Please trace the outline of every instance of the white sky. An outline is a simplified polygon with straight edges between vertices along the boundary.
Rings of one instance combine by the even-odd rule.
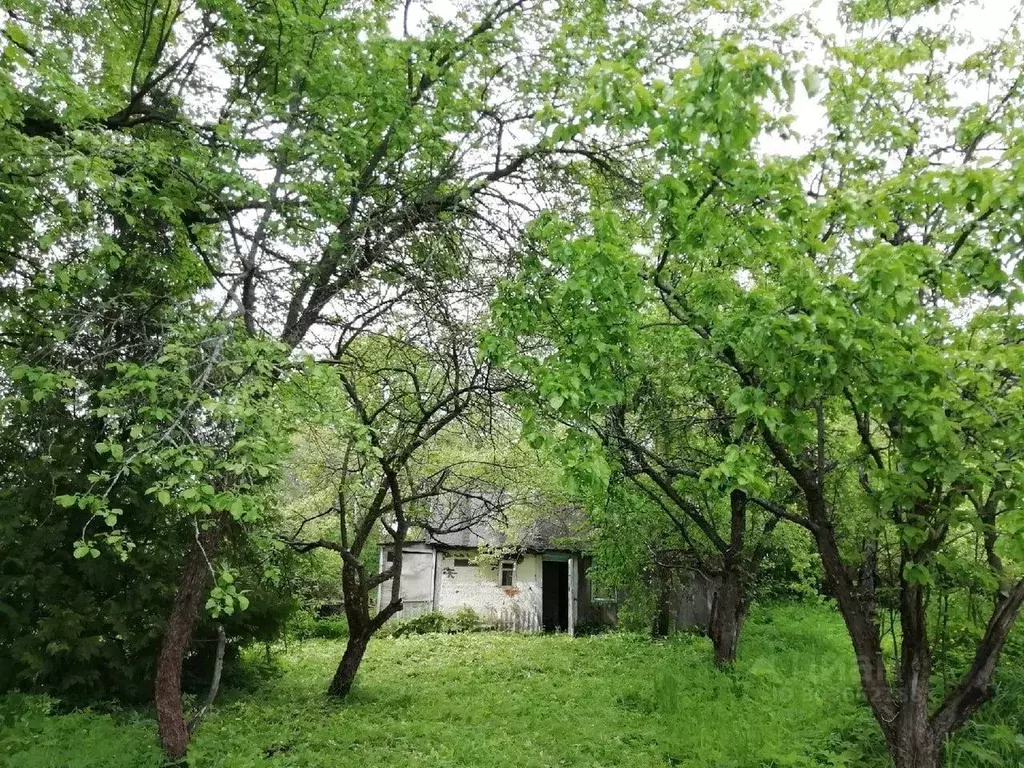
[[[958,9],[956,21],[958,29],[973,38],[977,44],[992,43],[1005,36],[1015,22],[1020,23],[1021,10],[1024,5],[1020,0],[975,0]],[[793,14],[809,13],[816,26],[821,32],[831,35],[842,35],[843,27],[839,17],[840,0],[784,0],[781,4],[785,10]],[[798,137],[808,137],[824,126],[824,113],[816,99],[810,99],[802,87],[797,87],[792,112],[795,117],[793,128]],[[800,141],[796,138],[787,141],[775,135],[764,137],[760,144],[765,151],[771,154],[791,154],[800,150]],[[805,51],[808,63],[814,64],[823,61],[819,50],[815,50],[813,41],[809,41]],[[924,14],[921,18],[934,23],[950,17],[948,11],[941,14]]]

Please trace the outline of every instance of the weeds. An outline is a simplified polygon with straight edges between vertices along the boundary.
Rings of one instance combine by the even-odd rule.
[[[239,768],[285,766],[495,767],[600,766],[715,768],[887,768],[879,730],[860,697],[851,649],[840,619],[826,607],[786,606],[757,611],[747,627],[738,664],[726,673],[713,668],[709,643],[702,637],[684,636],[657,642],[624,632],[581,638],[485,633],[425,634],[375,639],[350,697],[342,703],[330,702],[323,693],[342,651],[339,641],[314,640],[292,645],[279,659],[280,671],[242,689],[229,689],[195,737],[189,759],[196,768]],[[22,768],[130,768],[160,765],[153,725],[148,712],[52,714],[47,699],[11,695],[0,701],[0,765]],[[1019,665],[1007,658],[998,696],[949,748],[948,768],[1024,765],[1024,675]],[[265,663],[255,651],[245,664]]]

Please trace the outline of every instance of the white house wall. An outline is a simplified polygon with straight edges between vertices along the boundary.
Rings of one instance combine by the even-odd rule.
[[[542,557],[534,554],[525,555],[515,564],[512,587],[501,587],[499,581],[499,567],[484,563],[478,565],[456,566],[455,560],[476,557],[477,551],[439,551],[436,587],[436,609],[443,613],[453,613],[462,608],[470,608],[479,614],[486,622],[499,628],[517,631],[539,631],[542,625]]]
[[[534,554],[525,555],[515,565],[512,587],[501,587],[499,581],[499,567],[490,563],[456,566],[455,559],[475,559],[479,554],[477,550],[436,551],[423,545],[407,545],[403,550],[401,589],[404,607],[397,617],[406,618],[434,611],[450,614],[464,608],[471,608],[487,623],[497,628],[518,631],[539,631],[542,627],[542,556]],[[379,606],[386,605],[390,596],[391,580],[380,586]],[[386,567],[386,554],[381,550],[380,569]]]

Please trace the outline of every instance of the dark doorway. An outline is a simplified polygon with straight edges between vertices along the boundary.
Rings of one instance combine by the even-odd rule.
[[[544,630],[548,632],[561,631],[568,631],[568,562],[550,561],[543,561],[542,584],[542,602]]]

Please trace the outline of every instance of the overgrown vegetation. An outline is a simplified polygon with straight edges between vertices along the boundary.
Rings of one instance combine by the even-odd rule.
[[[755,609],[743,638],[739,662],[727,673],[713,668],[708,640],[690,635],[654,643],[644,635],[616,634],[570,640],[563,636],[534,637],[503,634],[416,635],[377,639],[368,652],[364,672],[343,706],[326,701],[321,692],[332,673],[339,646],[329,641],[306,642],[281,656],[279,674],[243,691],[227,690],[224,702],[199,731],[189,752],[195,764],[212,768],[255,765],[532,766],[572,765],[760,768],[846,766],[853,768],[883,768],[887,760],[874,722],[860,699],[853,655],[840,618],[830,608],[801,606]],[[139,768],[160,763],[149,715],[124,711],[46,715],[47,699],[11,697],[3,700],[0,762],[21,768],[104,766],[110,768]],[[1021,664],[1007,664],[999,678],[1000,698],[951,748],[949,765],[962,768],[1017,765],[1024,757],[1024,744],[1012,734],[1020,733],[1024,686]],[[76,750],[67,752],[67,740],[74,738]]]
[[[463,608],[451,615],[436,613],[426,613],[419,616],[395,622],[386,632],[392,637],[403,637],[411,635],[429,634],[433,633],[452,634],[481,631],[486,627],[480,616],[470,608]]]
[[[1003,715],[1017,702],[1015,629],[1024,597],[1024,2],[997,0],[838,0],[802,14],[783,0],[61,0],[7,0],[0,10],[0,678],[10,755],[64,764],[77,758],[44,751],[81,726],[101,751],[132,735],[111,761],[149,760],[145,713],[115,709],[125,728],[89,711],[48,719],[47,710],[153,704],[162,753],[179,762],[197,732],[196,764],[251,759],[249,716],[263,758],[289,762],[345,744],[378,759],[400,744],[410,759],[489,764],[515,759],[613,764],[873,764],[918,768],[1015,760],[1024,727]],[[691,630],[710,638],[715,673],[695,638],[659,645],[627,634],[579,642],[470,635],[505,608],[389,621],[437,605],[438,561],[423,557],[432,537],[469,533],[477,525],[495,533],[478,554],[495,562],[497,600],[533,625],[572,626],[577,573],[616,597],[601,608],[624,629],[671,636],[675,591],[699,576],[708,600]],[[546,608],[512,582],[532,531],[558,513],[573,526],[565,590]],[[524,720],[467,744],[454,728],[510,712]],[[849,658],[824,600],[833,600],[855,652],[859,697],[848,685]],[[313,698],[315,685],[340,700],[355,686],[370,652],[369,678],[347,711]],[[762,614],[745,642],[748,614],[776,599],[802,605]],[[442,705],[446,675],[475,711]],[[289,726],[320,739],[315,748],[278,727],[301,708]],[[543,720],[527,713],[528,690],[543,699]],[[281,647],[291,668],[267,686]],[[799,638],[818,654],[777,646],[780,637]],[[338,655],[330,683],[320,679],[325,653]],[[556,709],[575,718],[555,742]],[[235,698],[217,707],[221,679]]]

